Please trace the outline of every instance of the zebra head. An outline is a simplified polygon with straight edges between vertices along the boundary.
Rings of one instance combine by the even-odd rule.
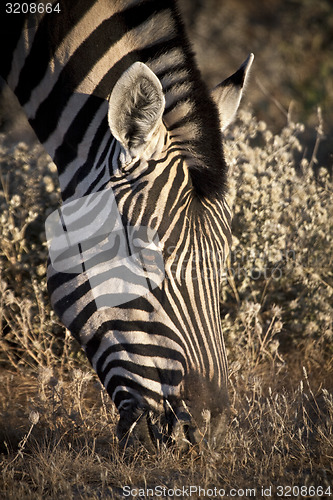
[[[1,73],[18,98],[38,138],[57,166],[64,205],[47,218],[46,228],[49,244],[48,287],[52,306],[64,324],[78,340],[120,413],[118,436],[124,446],[137,438],[148,446],[161,437],[152,419],[159,414],[166,437],[179,429],[192,444],[201,440],[198,430],[209,414],[216,419],[227,406],[227,364],[221,326],[219,301],[224,262],[230,242],[230,211],[225,200],[227,169],[224,158],[221,134],[236,113],[253,58],[249,56],[240,69],[209,94],[196,66],[175,1],[133,0],[64,0],[47,4],[18,17],[10,12],[10,3],[6,4],[8,16],[1,16],[0,40],[6,49],[1,60]]]
[[[116,153],[112,156],[110,181],[104,190],[87,198],[81,208],[76,200],[73,204],[74,220],[87,218],[94,222],[94,231],[83,238],[91,251],[90,234],[93,242],[93,258],[89,252],[85,260],[85,267],[66,292],[66,297],[72,296],[70,313],[64,314],[64,302],[53,301],[55,309],[83,346],[92,364],[120,412],[118,435],[124,446],[137,438],[149,448],[154,440],[161,437],[152,423],[151,414],[163,414],[164,435],[176,434],[185,429],[185,440],[195,443],[202,439],[200,429],[208,411],[212,418],[218,418],[228,406],[227,389],[227,365],[220,322],[219,299],[224,263],[230,241],[230,215],[221,186],[224,162],[222,154],[220,169],[212,173],[204,163],[195,145],[200,133],[197,123],[184,119],[182,106],[174,111],[172,117],[182,121],[182,126],[170,126],[170,114],[165,114],[167,96],[160,80],[146,64],[137,61],[124,72],[115,85],[109,98],[108,122]],[[221,130],[226,128],[236,113],[253,58],[251,54],[237,72],[213,90],[212,99],[217,103]],[[86,285],[89,276],[89,289],[77,295],[77,290]],[[219,176],[215,186],[211,187],[212,176]],[[100,217],[103,231],[96,231]],[[98,235],[103,237],[96,245]],[[185,107],[192,108],[189,100]],[[89,204],[95,208],[89,212]]]
[[[123,167],[128,166],[136,159],[140,161],[150,159],[158,152],[167,134],[169,117],[164,115],[166,102],[162,84],[150,68],[142,62],[135,62],[121,77],[117,82],[110,96],[109,102],[108,121],[111,132],[121,146],[122,150],[119,159]],[[254,57],[251,53],[241,66],[238,71],[218,85],[211,93],[211,97],[217,106],[218,110],[221,131],[225,130],[235,117]],[[201,132],[196,129],[196,124],[190,123],[188,129],[177,131],[172,135],[181,139],[184,144],[189,143]],[[181,109],[179,115],[182,119],[185,111]],[[191,108],[191,103],[188,101],[184,104]],[[175,116],[170,119],[175,121]]]
[[[195,105],[188,99],[180,102],[180,108],[164,113],[168,97],[160,80],[146,64],[135,61],[116,82],[109,99],[108,122],[113,141],[108,165],[110,177],[103,190],[65,204],[53,227],[53,244],[50,249],[49,286],[54,309],[84,348],[92,364],[120,412],[118,435],[124,446],[136,436],[149,447],[158,434],[151,422],[150,413],[161,414],[166,436],[176,429],[186,429],[186,439],[194,443],[200,440],[199,430],[206,409],[217,419],[227,406],[227,366],[220,322],[219,299],[224,263],[230,241],[230,215],[222,187],[224,160],[221,153],[218,166],[206,165],[197,144],[200,140],[199,122],[184,114]],[[212,97],[218,105],[220,128],[225,129],[236,113],[253,56],[251,54],[238,71],[213,90]],[[60,240],[65,225],[70,243],[65,252]],[[172,126],[172,121],[180,120],[181,125]]]

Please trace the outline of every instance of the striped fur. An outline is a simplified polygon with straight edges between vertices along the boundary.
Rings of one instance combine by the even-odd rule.
[[[124,228],[143,226],[157,230],[164,259],[165,278],[160,286],[129,302],[115,307],[96,308],[96,293],[102,301],[104,294],[117,294],[117,289],[102,268],[95,268],[100,283],[93,288],[85,273],[61,273],[48,265],[48,285],[53,308],[80,343],[120,412],[119,435],[123,437],[136,419],[150,410],[165,414],[169,421],[184,411],[184,405],[198,419],[205,406],[218,415],[226,404],[227,366],[219,313],[220,276],[230,241],[230,212],[224,198],[226,167],[223,154],[218,111],[200,77],[174,0],[70,0],[62,0],[60,13],[45,14],[38,19],[7,18],[1,30],[1,43],[9,47],[0,70],[20,101],[37,136],[57,165],[63,201],[67,203],[112,187]],[[166,104],[161,124],[141,157],[126,166],[120,160],[121,146],[110,133],[107,119],[109,95],[125,71],[137,60],[147,64],[161,82]]]

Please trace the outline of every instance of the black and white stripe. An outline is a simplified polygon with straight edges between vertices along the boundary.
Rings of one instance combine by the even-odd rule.
[[[230,212],[224,198],[226,167],[223,155],[219,111],[200,77],[174,0],[60,0],[61,12],[41,15],[37,18],[5,16],[0,36],[7,49],[0,71],[18,98],[37,136],[57,165],[64,207],[74,206],[78,199],[111,189],[126,234],[141,226],[156,232],[164,266],[164,278],[159,285],[125,303],[108,308],[108,296],[117,295],[119,282],[108,274],[107,259],[90,260],[90,269],[60,271],[49,262],[48,284],[52,305],[64,324],[79,341],[120,412],[119,435],[124,436],[136,418],[150,410],[178,414],[186,407],[192,413],[207,407],[218,414],[225,402],[227,366],[219,313],[220,276],[230,241]],[[163,122],[158,122],[142,153],[131,161],[123,162],[125,146],[113,136],[108,100],[116,91],[118,81],[125,81],[123,76],[139,69],[138,60],[154,73],[162,86],[165,103]],[[252,61],[252,55],[238,72],[216,89],[215,101],[231,116],[237,108],[243,84]],[[84,232],[96,223],[89,208],[77,216],[75,223]],[[101,237],[96,246],[104,244]],[[130,279],[127,288],[134,286]]]

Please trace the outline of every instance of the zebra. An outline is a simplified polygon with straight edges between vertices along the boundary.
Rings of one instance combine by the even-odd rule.
[[[51,305],[62,322],[79,342],[119,412],[117,434],[122,447],[139,442],[152,450],[160,440],[169,441],[180,429],[186,442],[197,445],[202,438],[200,430],[206,418],[217,419],[228,408],[227,363],[220,317],[219,297],[225,259],[231,242],[231,213],[226,202],[227,168],[223,153],[222,134],[236,114],[253,59],[252,53],[235,73],[209,92],[201,77],[175,0],[55,0],[38,3],[36,12],[14,14],[9,6],[1,17],[1,47],[7,47],[1,58],[1,74],[14,92],[39,140],[57,167],[63,205],[48,220],[50,239],[47,279]],[[152,420],[155,415],[162,417],[163,433],[159,433]],[[116,257],[122,251],[122,264]]]

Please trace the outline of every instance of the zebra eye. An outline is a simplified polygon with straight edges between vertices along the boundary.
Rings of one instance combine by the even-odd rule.
[[[155,263],[157,259],[157,255],[161,254],[160,246],[153,241],[152,242],[148,242],[140,238],[134,238],[132,244],[133,252],[137,258],[138,256],[141,261],[142,259],[145,264],[151,264]]]
[[[133,248],[139,251],[146,247],[147,246],[147,242],[141,238],[140,238],[136,237],[138,238],[133,238],[132,243]]]
[[[153,241],[149,242],[140,238],[133,238],[132,244],[133,242],[133,248],[137,249],[137,251],[140,251],[145,249],[153,251],[160,251],[160,247],[159,243],[160,242],[156,243]]]

